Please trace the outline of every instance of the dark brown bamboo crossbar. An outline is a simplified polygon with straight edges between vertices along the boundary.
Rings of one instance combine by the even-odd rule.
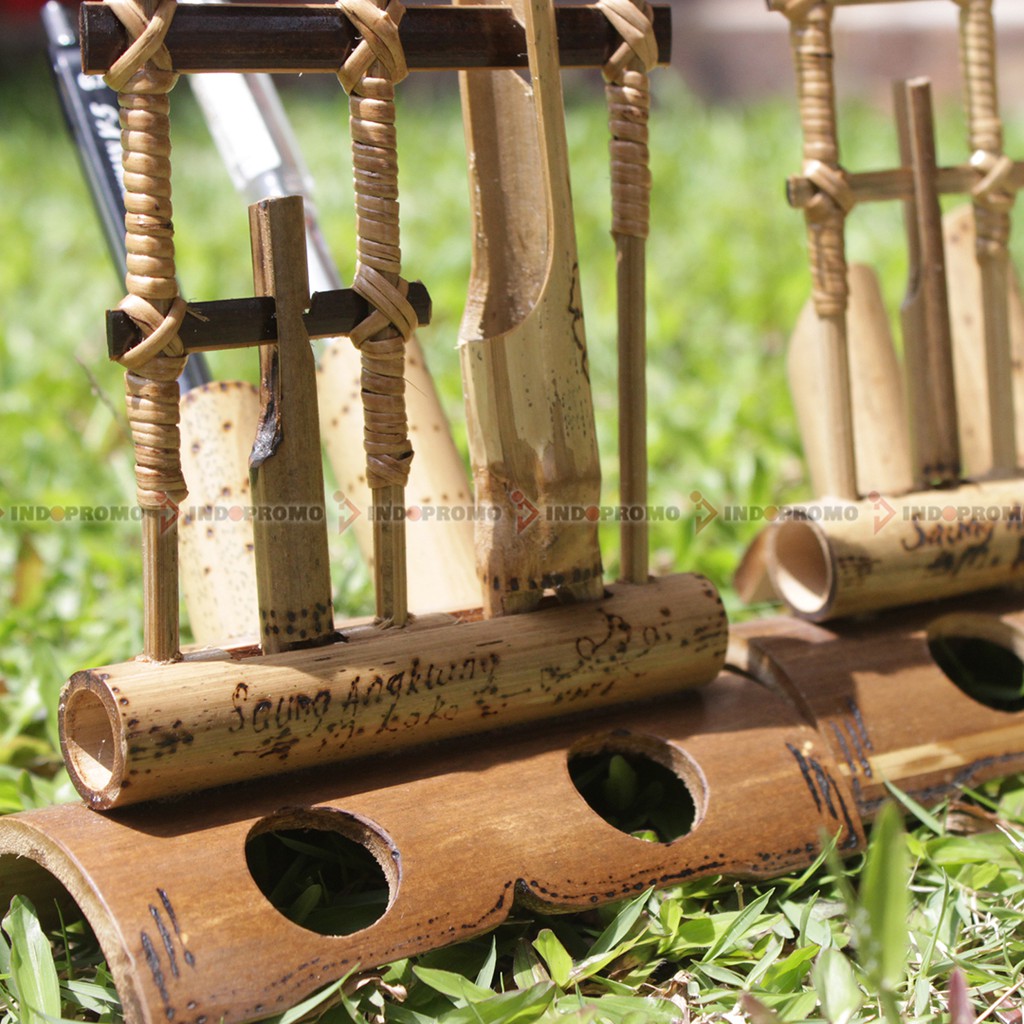
[[[179,4],[165,40],[175,71],[183,73],[212,72],[336,72],[361,38],[346,17],[334,5],[219,5]],[[442,70],[484,68],[522,68],[527,64],[524,34],[509,8],[485,6],[457,7],[408,7],[401,25],[401,40],[411,70]],[[556,9],[561,66],[566,67],[602,67],[621,43],[621,38],[598,7],[568,6]],[[83,70],[88,74],[105,73],[128,47],[127,31],[104,3],[86,3],[81,6],[80,27]],[[667,64],[671,56],[671,12],[667,4],[654,7],[654,27],[661,64]]]
[[[278,338],[274,299],[266,295],[247,298],[191,303],[178,334],[187,353],[213,351],[273,342]],[[351,289],[339,289],[313,294],[308,312],[303,317],[310,339],[344,336],[369,314],[368,302]],[[108,355],[117,360],[142,340],[140,328],[122,310],[110,310],[107,314]],[[420,325],[429,324],[432,311],[429,293],[421,282],[410,282],[408,296]]]

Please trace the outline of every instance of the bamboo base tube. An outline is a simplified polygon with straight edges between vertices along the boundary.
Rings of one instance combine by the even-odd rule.
[[[267,656],[205,652],[196,659],[159,667],[134,662],[75,673],[64,689],[58,711],[65,761],[77,789],[93,807],[106,808],[449,738],[672,692],[710,682],[723,665],[728,624],[719,597],[706,578],[679,574],[639,587],[620,584],[599,602],[543,609],[510,627],[506,621],[419,620],[401,632],[352,629],[331,646]]]
[[[1005,599],[973,601],[970,616],[955,611],[962,601],[909,610],[867,623],[812,624],[781,617],[733,628],[728,659],[746,675],[726,670],[708,685],[679,694],[403,754],[231,787],[194,800],[133,806],[105,816],[77,803],[27,812],[0,819],[0,905],[22,892],[44,913],[57,897],[67,922],[78,904],[99,939],[123,1004],[126,1024],[239,1023],[276,1016],[336,978],[482,934],[503,923],[517,903],[550,909],[581,909],[708,875],[773,877],[814,861],[825,837],[835,837],[839,855],[857,854],[889,780],[927,807],[1024,765],[1024,711],[999,710],[967,694],[934,661],[928,643],[935,637],[978,637],[1024,651],[1024,615]],[[298,828],[333,833],[365,847],[380,867],[381,913],[342,934],[318,934],[276,911],[247,867],[247,847],[254,837]],[[669,842],[640,842],[597,816],[574,785],[566,764],[596,754],[646,758],[668,769],[687,789],[694,809],[689,829]],[[195,869],[198,862],[216,865],[216,878]],[[542,611],[505,627],[547,616]],[[636,595],[661,585],[629,588]]]
[[[1024,652],[1024,616],[1019,595],[975,598],[966,612],[963,600],[952,600],[860,622],[848,621],[823,626],[786,618],[741,624],[731,631],[729,662],[787,696],[818,729],[837,760],[842,779],[852,787],[858,815],[870,819],[887,796],[887,781],[928,806],[957,795],[961,788],[1024,769],[1024,711],[1010,711],[971,694],[966,678],[981,674],[964,653],[964,678],[958,683],[932,656],[936,643],[951,639],[984,641],[1020,655]],[[990,671],[986,679],[990,695],[998,686]],[[1006,682],[1007,697],[1020,691]]]
[[[494,736],[479,736],[418,752],[231,787],[194,800],[133,806],[107,816],[75,803],[3,818],[0,822],[0,903],[24,892],[44,911],[61,883],[81,907],[102,947],[123,1004],[126,1024],[238,1024],[279,1014],[338,977],[484,934],[504,922],[517,905],[581,910],[694,878],[720,874],[766,878],[807,865],[821,849],[822,835],[836,836],[843,855],[863,848],[864,839],[850,790],[824,738],[783,695],[727,671],[705,688]],[[347,934],[320,935],[277,912],[247,869],[247,845],[253,836],[296,828],[333,832],[364,847],[381,867],[382,915]],[[609,824],[587,805],[566,768],[574,757],[598,754],[640,757],[665,767],[687,788],[693,807],[691,828],[672,842],[643,842]]]
[[[938,599],[981,590],[1024,583],[1024,482],[1002,481],[965,485],[950,491],[931,491],[848,504],[817,503],[793,509],[769,529],[767,568],[777,593],[794,613],[815,621]]]

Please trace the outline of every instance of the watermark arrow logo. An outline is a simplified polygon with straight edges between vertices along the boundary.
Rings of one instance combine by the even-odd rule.
[[[699,535],[718,515],[718,510],[698,491],[694,491],[690,496],[696,507],[697,511],[695,518],[695,532]]]
[[[361,510],[340,490],[334,493],[334,498],[338,504],[339,512],[339,533],[344,533],[355,521],[361,513]]]
[[[890,503],[877,491],[873,491],[868,496],[874,510],[873,527],[873,532],[876,536],[892,519],[896,515],[896,511]]]

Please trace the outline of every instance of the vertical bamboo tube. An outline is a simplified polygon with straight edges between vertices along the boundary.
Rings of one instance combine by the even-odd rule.
[[[625,40],[604,68],[611,137],[612,227],[616,248],[620,500],[623,507],[642,511],[637,520],[627,515],[621,526],[621,579],[640,584],[647,582],[649,571],[649,533],[647,521],[646,352],[646,238],[649,232],[649,197],[651,182],[647,142],[650,105],[648,71],[657,64],[657,49],[648,7],[640,0],[600,0],[599,5]]]
[[[890,323],[876,273],[864,264],[849,265],[849,302],[847,315],[850,377],[858,493],[904,494],[914,488],[903,372],[894,347]],[[826,431],[814,359],[818,348],[818,316],[810,299],[802,310],[790,340],[787,363],[790,392],[796,412],[813,494],[827,494],[825,469]]]
[[[595,511],[600,499],[600,466],[589,379],[553,10],[544,0],[513,3],[513,12],[526,29],[531,85],[512,70],[463,72],[460,79],[468,149],[474,226],[473,262],[469,294],[460,334],[471,458],[478,504],[485,515],[477,520],[477,558],[486,614],[508,614],[535,609],[547,589],[566,599],[594,599],[604,592]]]
[[[1003,130],[998,108],[994,19],[992,13],[992,0],[956,0],[960,7],[961,51],[972,162],[980,176],[974,191],[977,256],[981,273],[992,452],[992,474],[999,478],[1018,474],[1017,463],[1010,326],[1008,299],[1010,275],[1008,243],[1011,225],[1010,214],[1016,197],[1004,181],[1012,165],[1003,152]]]
[[[839,163],[834,90],[831,22],[833,5],[825,0],[790,0],[774,5],[790,18],[792,47],[797,76],[803,139],[804,173],[820,190],[805,210],[815,306],[819,320],[818,369],[827,438],[824,465],[826,493],[837,498],[857,497],[856,466],[846,327],[848,291],[843,222],[854,201]]]
[[[405,343],[416,327],[416,317],[406,298],[401,276],[394,86],[407,72],[396,25],[404,9],[398,4],[394,21],[383,0],[344,0],[341,7],[361,30],[364,40],[339,72],[339,79],[350,94],[350,126],[352,136],[357,238],[357,263],[353,288],[367,298],[375,312],[350,335],[361,351],[363,368],[361,380],[364,417],[364,441],[374,514],[374,567],[377,619],[386,625],[403,626],[408,617],[405,517],[405,489],[412,457],[404,395]]]
[[[247,513],[252,504],[248,459],[260,416],[259,391],[252,385],[238,381],[214,381],[188,391],[181,400],[182,470],[190,489],[190,507],[179,523],[179,548],[182,590],[194,641],[207,647],[259,635],[259,622],[252,517]]]
[[[926,79],[914,79],[894,87],[902,162],[911,170],[915,195],[904,204],[908,239],[910,278],[908,294],[903,306],[904,345],[915,475],[919,487],[954,484],[960,480],[961,466],[941,210],[936,185],[937,168],[930,85]]]
[[[137,493],[142,512],[142,543],[144,656],[156,662],[179,658],[178,510],[187,493],[180,463],[178,378],[186,362],[177,329],[186,308],[178,293],[175,271],[170,179],[169,94],[177,79],[162,39],[173,16],[173,0],[133,0],[113,7],[134,42],[105,77],[119,95],[125,197],[126,297],[120,306],[141,326],[146,340],[125,359],[127,408],[135,446]]]

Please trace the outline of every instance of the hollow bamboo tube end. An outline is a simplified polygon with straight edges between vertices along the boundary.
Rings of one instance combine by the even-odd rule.
[[[816,524],[808,522],[790,521],[779,524],[770,530],[768,537],[770,575],[776,592],[796,613],[813,620],[826,616],[836,596],[836,575],[832,549],[827,537]]]
[[[76,673],[69,681],[61,696],[58,712],[62,752],[67,770],[78,792],[87,795],[88,802],[96,809],[107,809],[116,803],[124,786],[125,758],[122,723],[112,694],[90,671]]]

